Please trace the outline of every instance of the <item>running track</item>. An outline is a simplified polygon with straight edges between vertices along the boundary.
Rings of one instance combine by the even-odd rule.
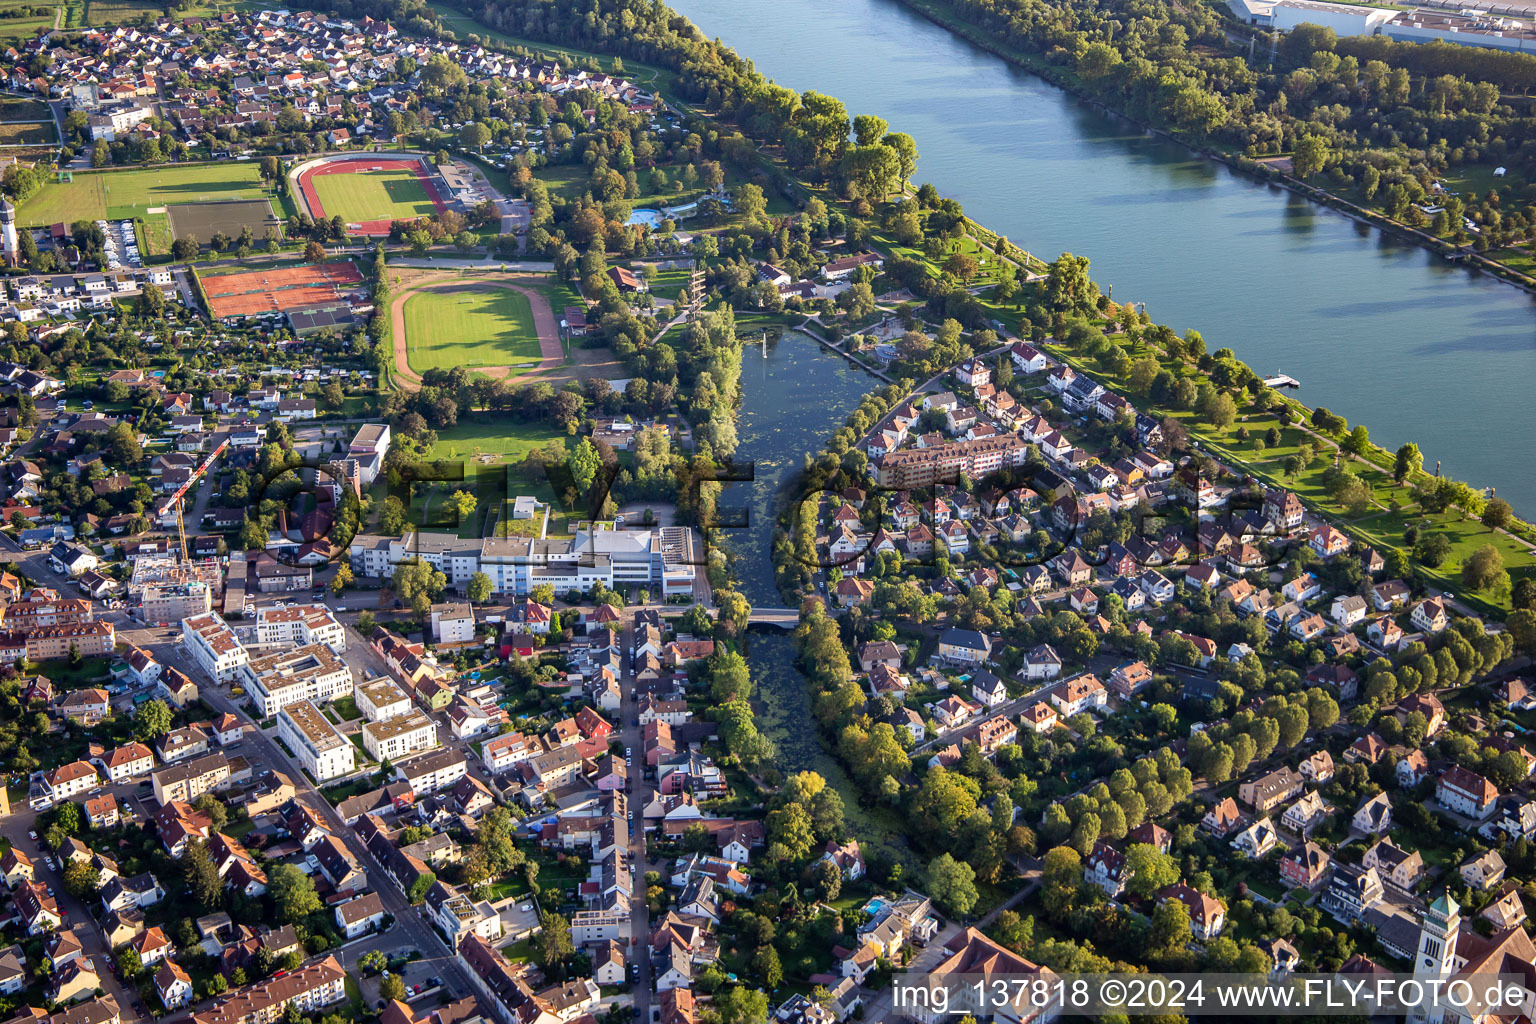
[[[404,170],[413,172],[439,215],[446,211],[447,207],[435,184],[423,169],[420,158],[380,158],[376,160],[349,158],[325,163],[302,172],[297,178],[313,220],[327,216],[312,184],[312,178],[321,175],[359,173],[368,170]],[[347,225],[347,233],[373,236],[390,234],[393,218]]]
[[[466,278],[455,276],[424,279],[407,285],[400,293],[392,297],[390,306],[393,342],[395,377],[402,386],[416,387],[421,383],[421,376],[409,367],[404,307],[410,296],[425,290],[459,291],[501,288],[519,292],[529,300],[535,330],[539,341],[541,356],[538,366],[512,377],[510,367],[479,367],[474,370],[495,378],[509,377],[514,383],[563,364],[564,352],[559,336],[558,323],[547,297],[537,289],[504,279]]]

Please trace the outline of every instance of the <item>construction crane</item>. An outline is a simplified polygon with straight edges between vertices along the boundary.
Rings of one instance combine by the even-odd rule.
[[[177,488],[157,509],[157,520],[163,524],[165,516],[174,509],[178,538],[179,563],[189,562],[185,533],[183,513],[184,498],[193,485],[199,481],[211,468],[229,444],[227,439],[218,445],[208,457],[198,466],[189,479]]]

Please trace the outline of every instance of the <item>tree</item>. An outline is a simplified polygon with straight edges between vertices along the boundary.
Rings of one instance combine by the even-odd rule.
[[[1168,951],[1180,948],[1189,941],[1191,934],[1188,908],[1180,900],[1170,899],[1159,904],[1153,913],[1149,935],[1149,940],[1153,949]]]
[[[144,702],[134,712],[134,735],[142,742],[148,743],[168,733],[172,728],[174,716],[166,702],[158,698]]]
[[[542,929],[537,939],[536,958],[541,967],[548,973],[563,978],[564,967],[575,954],[568,921],[560,915],[547,912],[541,916]]]
[[[1134,895],[1149,898],[1164,887],[1176,883],[1179,879],[1178,863],[1170,856],[1151,844],[1137,843],[1127,848],[1125,860],[1126,889]]]
[[[223,889],[223,882],[208,852],[204,841],[199,839],[188,842],[181,861],[185,880],[191,893],[206,910],[216,907]]]
[[[447,584],[447,579],[444,573],[419,560],[397,564],[392,579],[395,590],[402,600],[409,604],[418,618],[424,618],[429,613],[431,604],[441,595]]]
[[[1308,134],[1298,139],[1293,150],[1292,169],[1295,176],[1303,179],[1324,169],[1329,159],[1329,149],[1325,140],[1317,136]]]
[[[348,562],[340,562],[330,584],[331,593],[339,596],[344,590],[354,582],[354,575]]]
[[[1369,431],[1364,425],[1357,424],[1340,442],[1340,446],[1343,451],[1356,456],[1363,456],[1369,449]]]
[[[397,974],[388,974],[381,978],[379,985],[380,998],[386,1001],[403,1000],[405,995],[405,986],[401,977]]]
[[[310,241],[306,246],[304,252],[304,261],[311,263],[320,263],[326,261],[326,251],[323,245],[316,241]]]
[[[1503,499],[1495,497],[1489,500],[1484,509],[1481,519],[1482,523],[1491,530],[1507,530],[1514,520],[1513,510],[1509,503]]]
[[[88,901],[93,898],[100,882],[100,873],[98,869],[87,862],[71,860],[67,862],[63,874],[64,888],[79,900]]]
[[[929,895],[948,912],[962,916],[968,914],[979,898],[975,885],[975,873],[969,864],[955,859],[948,851],[941,854],[930,863],[927,874]]]
[[[491,140],[492,134],[489,128],[478,122],[469,122],[464,125],[460,132],[460,142],[463,147],[478,152],[485,144]]]
[[[472,516],[477,506],[477,499],[472,492],[465,490],[456,490],[449,499],[449,506],[462,520]]]
[[[759,989],[738,986],[716,993],[713,1006],[719,1024],[765,1024],[769,1016],[769,1003],[767,993]]]
[[[201,246],[196,236],[188,235],[175,240],[172,245],[172,257],[178,261],[189,261],[194,260],[200,255]]]
[[[312,880],[295,866],[281,863],[272,866],[268,872],[268,892],[272,899],[279,920],[285,923],[295,923],[320,909],[322,905]]]
[[[1422,467],[1423,457],[1416,443],[1409,442],[1400,446],[1396,451],[1393,474],[1395,481],[1400,485],[1412,475],[1418,473]]]
[[[567,465],[574,479],[578,496],[587,494],[596,478],[598,472],[601,467],[601,458],[590,438],[584,437],[568,456]]]
[[[209,818],[212,829],[216,832],[223,830],[228,821],[229,815],[228,809],[218,798],[215,794],[208,792],[199,795],[192,803],[193,808]]]
[[[1508,576],[1504,569],[1501,554],[1493,545],[1483,545],[1470,556],[1463,564],[1461,574],[1462,583],[1469,588],[1475,590],[1496,589],[1501,582],[1507,582]]]
[[[884,119],[874,115],[858,115],[853,118],[853,127],[855,143],[859,146],[868,146],[875,145],[887,132],[889,125]]]
[[[883,145],[895,152],[897,158],[900,183],[903,188],[907,186],[912,175],[915,171],[919,156],[915,141],[909,134],[899,133],[888,133],[882,141]]]
[[[483,603],[491,597],[493,590],[493,584],[491,578],[485,572],[475,572],[467,583],[467,596],[472,603],[479,604]]]
[[[143,972],[144,968],[139,954],[131,949],[124,949],[117,957],[118,972],[124,980],[131,981],[138,978]]]

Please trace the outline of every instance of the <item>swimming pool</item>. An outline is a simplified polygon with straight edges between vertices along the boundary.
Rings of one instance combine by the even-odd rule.
[[[864,906],[864,911],[872,916],[877,916],[882,909],[886,906],[886,902],[879,897],[872,897]]]
[[[644,225],[650,228],[654,229],[659,227],[663,218],[661,212],[655,209],[647,208],[638,208],[633,210],[626,222],[627,225]]]

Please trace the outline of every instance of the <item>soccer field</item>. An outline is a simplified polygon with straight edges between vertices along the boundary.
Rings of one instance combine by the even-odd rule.
[[[316,174],[307,179],[327,218],[340,215],[347,224],[359,224],[377,221],[408,220],[431,216],[437,209],[415,172],[407,169],[386,169],[348,173]]]
[[[75,173],[73,183],[49,182],[18,210],[18,221],[24,226],[41,226],[85,220],[144,217],[147,210],[177,204],[216,200],[261,199],[267,194],[259,175],[259,163],[254,161],[231,161],[217,164],[173,165],[117,172]]]
[[[515,366],[536,363],[542,358],[529,300],[517,292],[493,286],[468,284],[451,291],[423,291],[410,296],[404,305],[408,363],[417,374],[433,368]]]

